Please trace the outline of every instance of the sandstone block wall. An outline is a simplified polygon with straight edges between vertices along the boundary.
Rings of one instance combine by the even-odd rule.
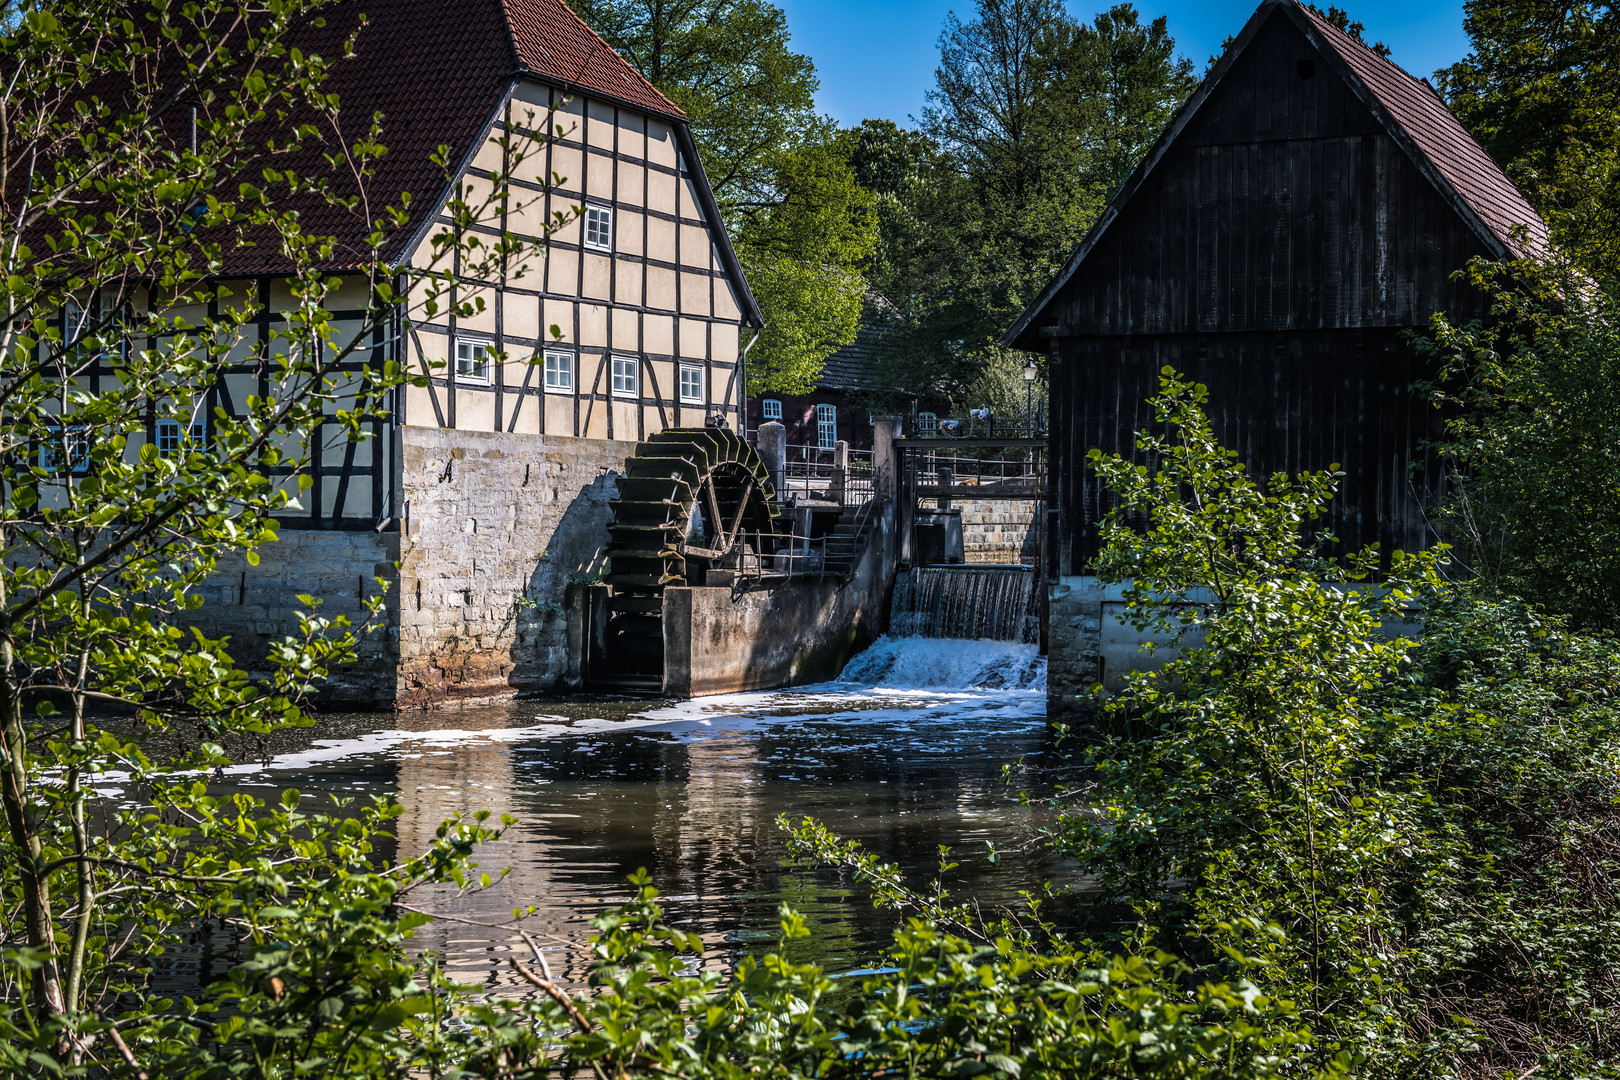
[[[596,580],[603,572],[610,508],[624,460],[634,452],[634,442],[407,427],[401,429],[404,540],[399,588],[397,705],[405,707],[505,696],[516,692],[561,689],[568,671],[567,626],[563,600],[569,583]]]
[[[1035,525],[1037,504],[1031,500],[963,500],[956,504],[961,512],[963,536],[964,561],[968,563],[1006,563],[1031,562],[1036,558],[1038,540]]]
[[[396,678],[398,591],[393,588],[399,537],[394,532],[282,530],[277,541],[259,548],[260,565],[251,568],[241,556],[228,556],[202,586],[203,606],[191,614],[188,621],[210,637],[229,637],[231,655],[250,671],[266,671],[265,658],[271,643],[299,632],[300,593],[321,599],[315,614],[328,618],[344,615],[359,624],[366,599],[384,593],[384,614],[360,637],[360,662],[335,669],[319,696],[323,703],[373,707],[392,704]],[[381,577],[390,586],[383,590],[375,579]]]

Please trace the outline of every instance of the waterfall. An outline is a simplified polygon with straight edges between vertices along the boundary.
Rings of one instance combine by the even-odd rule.
[[[1033,569],[1014,566],[930,566],[913,568],[897,577],[890,612],[889,633],[891,637],[982,639],[1030,644],[1038,641],[1039,631]]]
[[[986,640],[956,640],[943,647],[941,643],[919,638],[901,638],[884,635],[856,657],[845,668],[837,682],[870,690],[885,689],[901,693],[948,693],[954,691],[1015,690],[1045,693],[1046,661],[1032,645]]]

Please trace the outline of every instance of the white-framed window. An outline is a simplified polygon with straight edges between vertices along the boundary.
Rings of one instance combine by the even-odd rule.
[[[189,449],[202,448],[206,443],[206,428],[204,422],[198,421],[189,425],[189,429],[183,428],[181,423],[174,419],[159,419],[156,425],[155,440],[160,456],[168,458],[177,456]]]
[[[82,337],[88,328],[85,325],[84,311],[77,299],[69,298],[64,305],[63,318],[62,339],[64,346],[71,345]]]
[[[69,425],[65,433],[60,426],[53,425],[39,447],[38,463],[41,469],[50,474],[69,473],[75,475],[83,475],[89,472],[89,432],[83,425]],[[63,468],[62,459],[64,448],[66,452],[67,466]]]
[[[817,404],[816,409],[816,414],[818,446],[823,449],[833,449],[838,438],[837,431],[837,411],[835,406],[830,404]]]
[[[776,399],[763,399],[761,403],[762,409],[762,415],[765,420],[781,420],[783,415],[782,402]]]
[[[484,384],[491,382],[491,360],[493,345],[488,340],[458,337],[455,342],[455,377],[457,381]]]
[[[612,390],[615,396],[634,397],[639,396],[639,385],[638,362],[636,358],[614,355],[611,360]]]
[[[920,411],[917,415],[917,434],[924,437],[933,436],[939,434],[936,414],[930,411]]]
[[[549,351],[544,352],[544,373],[545,387],[548,391],[565,392],[572,389],[574,382],[573,378],[574,358],[572,353],[564,351]]]
[[[117,294],[109,289],[99,295],[99,316],[94,320],[88,318],[85,309],[76,298],[69,298],[64,305],[63,318],[63,343],[67,346],[75,345],[90,337],[98,334],[106,341],[120,339],[126,322],[125,312],[118,303]],[[120,355],[126,353],[121,339],[117,346]],[[104,349],[98,351],[97,355],[103,357],[107,355]]]
[[[679,392],[681,401],[689,403],[702,403],[704,399],[703,390],[703,370],[699,366],[681,365],[679,372]]]
[[[611,251],[613,238],[613,210],[607,206],[587,205],[584,216],[584,245],[588,248],[604,251]]]

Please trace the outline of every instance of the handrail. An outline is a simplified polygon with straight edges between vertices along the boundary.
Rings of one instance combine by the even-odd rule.
[[[857,539],[863,535],[864,529],[862,518],[869,514],[873,506],[879,502],[878,494],[887,471],[885,468],[874,469],[872,496],[865,501],[857,512],[854,524],[854,535]]]

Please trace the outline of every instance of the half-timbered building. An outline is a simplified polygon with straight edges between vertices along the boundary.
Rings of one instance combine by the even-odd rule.
[[[1084,573],[1099,547],[1098,524],[1108,508],[1096,478],[1084,465],[1089,449],[1133,453],[1133,433],[1154,423],[1147,402],[1166,364],[1209,386],[1214,429],[1257,476],[1342,465],[1345,479],[1324,527],[1346,548],[1418,549],[1434,541],[1425,512],[1439,479],[1427,450],[1439,420],[1413,384],[1429,374],[1410,337],[1440,311],[1461,322],[1486,315],[1484,297],[1456,275],[1472,258],[1517,258],[1545,243],[1545,227],[1518,190],[1448,110],[1434,89],[1294,0],[1266,0],[1249,20],[1112,201],[1071,259],[1005,335],[1004,343],[1048,357],[1051,389],[1052,599],[1053,701],[1072,702],[1076,691],[1130,663],[1135,641],[1111,649],[1109,601]]]
[[[384,252],[404,283],[427,259],[434,233],[453,227],[447,203],[461,192],[470,205],[490,207],[471,231],[515,234],[538,244],[529,257],[505,266],[495,280],[457,279],[434,316],[379,330],[357,364],[399,363],[426,382],[400,389],[366,441],[325,440],[300,511],[280,517],[280,539],[263,550],[259,567],[233,567],[214,578],[197,620],[248,656],[293,626],[296,594],[320,595],[327,613],[349,613],[386,577],[387,628],[368,638],[364,660],[333,682],[333,697],[381,706],[423,704],[555,687],[567,669],[563,589],[601,575],[616,474],[638,440],[670,427],[743,426],[743,348],[763,322],[730,245],[684,115],[558,0],[393,0],[375,9],[348,2],[328,11],[320,41],[334,47],[357,29],[355,58],[335,63],[328,85],[352,116],[383,115],[381,140],[388,148],[369,186],[380,201],[411,191],[411,220]],[[255,391],[251,359],[273,335],[280,286],[275,252],[244,248],[225,267],[269,299],[239,375],[228,376],[201,414]],[[338,216],[307,223],[335,237],[334,273],[363,245],[365,224]],[[357,278],[333,300],[335,325],[360,317],[366,282]],[[434,158],[441,145],[455,164],[450,184]],[[491,173],[506,177],[511,194],[491,199]],[[532,148],[520,158],[500,138],[508,133]],[[459,300],[481,299],[477,313],[456,315]]]

